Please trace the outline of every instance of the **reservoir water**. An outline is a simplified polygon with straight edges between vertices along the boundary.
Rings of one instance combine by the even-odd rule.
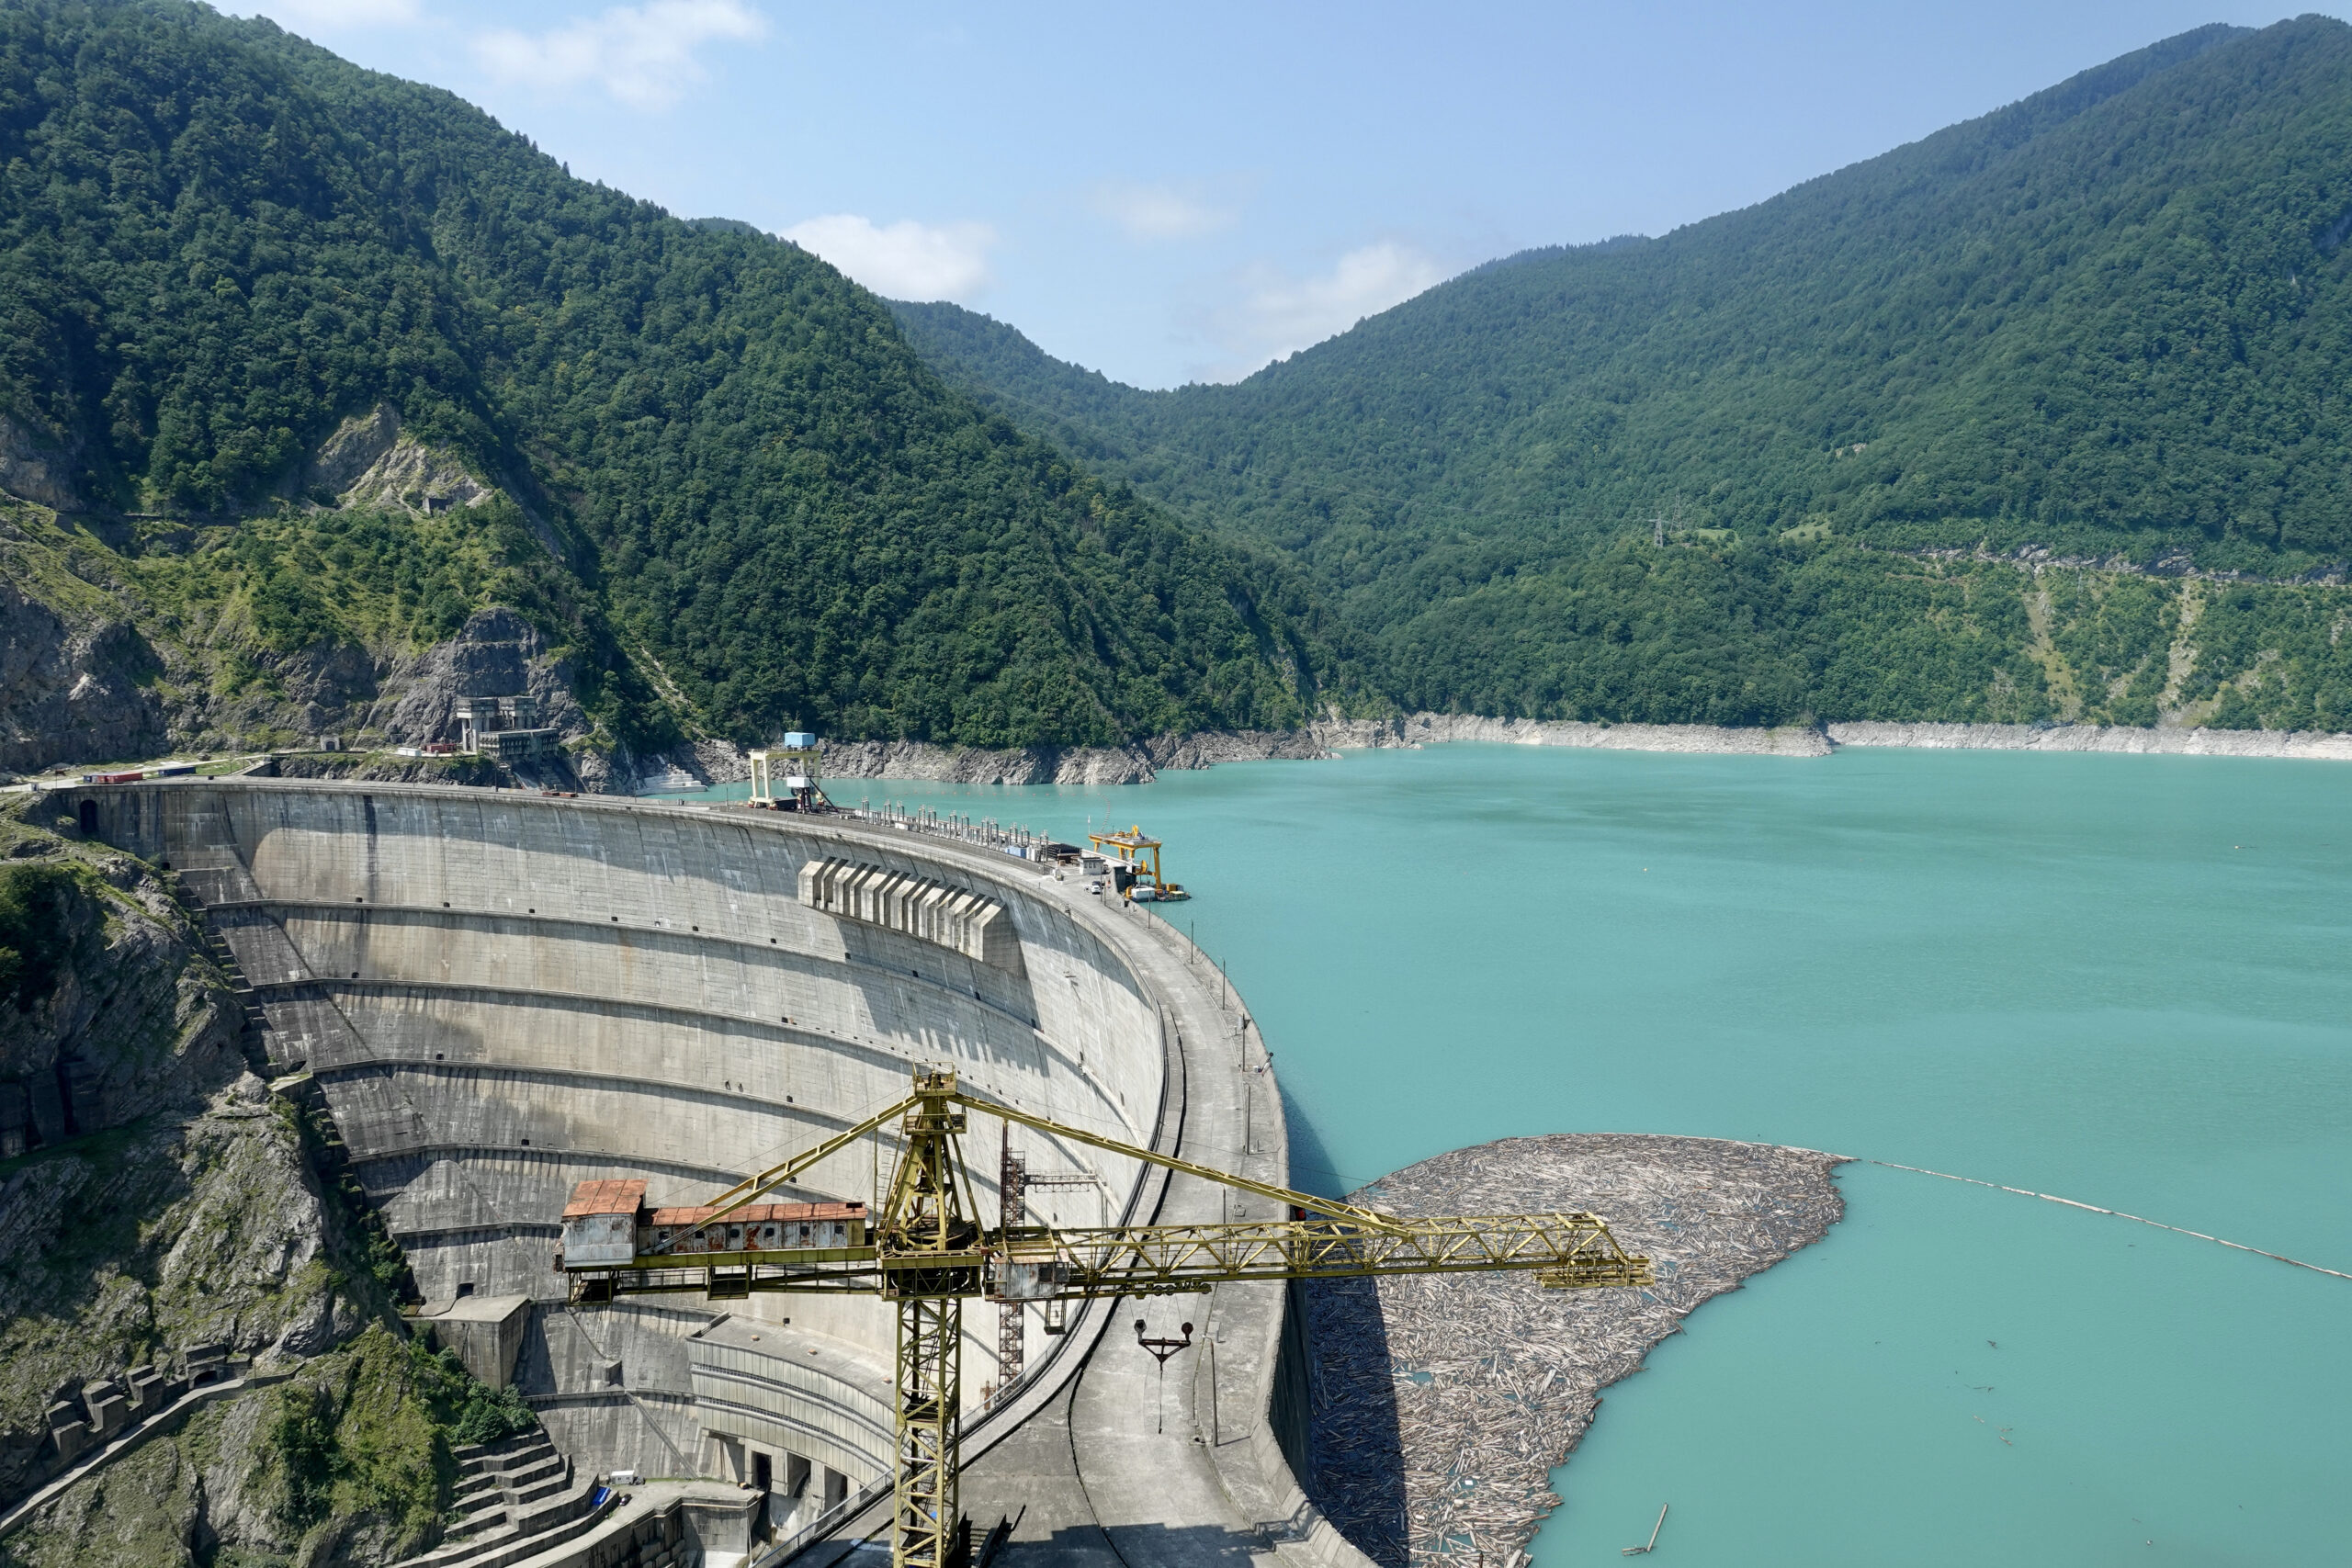
[[[1149,787],[994,789],[842,781],[835,795],[930,803],[1076,838],[1089,824],[1140,822],[1168,842],[1169,871],[1197,897],[1166,911],[1227,965],[1259,1016],[1292,1106],[1298,1181],[1335,1191],[1449,1148],[1513,1134],[1574,1130],[1659,1132],[1771,1141],[1949,1171],[2084,1200],[2352,1271],[2352,765],[2260,760],[1864,750],[1810,760],[1456,746],[1165,774]],[[2352,1283],[2112,1218],[1859,1162],[1841,1170],[1849,1213],[1825,1242],[1699,1310],[1638,1375],[1610,1391],[1533,1550],[1538,1568],[1612,1563],[1673,1504],[1654,1562],[1718,1564],[2316,1564],[2351,1562]]]

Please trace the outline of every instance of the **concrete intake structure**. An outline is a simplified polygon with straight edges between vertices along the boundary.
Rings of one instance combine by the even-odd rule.
[[[511,1375],[579,1469],[745,1481],[768,1492],[767,1524],[779,1539],[892,1472],[892,1315],[864,1297],[772,1294],[715,1303],[692,1294],[573,1309],[552,1260],[566,1198],[582,1179],[643,1181],[652,1206],[688,1206],[902,1097],[913,1065],[946,1064],[978,1093],[1060,1122],[1288,1186],[1280,1099],[1247,1015],[1204,959],[1165,923],[1007,856],[853,819],[439,787],[275,780],[176,780],[66,790],[84,831],[171,868],[206,906],[266,1010],[272,1061],[312,1075],[426,1300],[444,1310],[466,1298],[530,1298]],[[1026,1311],[1023,1380],[982,1408],[998,1361],[996,1312],[969,1313],[965,1347],[966,1505],[979,1529],[1020,1513],[1012,1555],[1178,1564],[1269,1548],[1325,1565],[1363,1562],[1304,1501],[1283,1453],[1305,1429],[1280,1287],[1258,1283],[1149,1305],[1147,1315],[1203,1325],[1189,1378],[1170,1376],[1165,1435],[1156,1434],[1150,1358],[1125,1339],[1133,1304],[1092,1303],[1054,1337]],[[1032,1171],[1080,1179],[1032,1191],[1031,1213],[1067,1225],[1250,1217],[1218,1187],[1014,1126],[1011,1142]],[[869,1203],[896,1151],[888,1135],[835,1155],[774,1203]],[[975,1114],[966,1152],[989,1209],[1002,1122]]]

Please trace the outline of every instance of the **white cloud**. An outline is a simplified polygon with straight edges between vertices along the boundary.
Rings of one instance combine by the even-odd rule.
[[[1349,329],[1360,321],[1409,299],[1442,281],[1447,273],[1433,258],[1410,246],[1385,240],[1343,254],[1329,271],[1299,279],[1263,265],[1244,274],[1245,297],[1238,304],[1210,314],[1209,333],[1227,353],[1224,363],[1204,367],[1204,379],[1237,379],[1266,365]]]
[[[412,24],[421,19],[422,12],[417,0],[263,0],[255,5],[227,7],[228,14],[266,16],[289,30],[310,28],[331,30],[344,28]]]
[[[694,51],[714,40],[752,41],[765,36],[766,20],[741,0],[650,0],[641,6],[615,6],[593,18],[583,18],[534,36],[509,28],[480,35],[473,45],[478,58],[495,76],[545,89],[594,82],[618,101],[641,108],[665,108],[707,73]]]
[[[987,224],[966,222],[933,226],[906,220],[882,226],[861,215],[836,214],[813,218],[781,231],[780,236],[813,252],[865,287],[888,298],[916,301],[965,299],[986,284],[989,278],[988,254],[998,237]]]
[[[1233,208],[1208,200],[1195,187],[1112,182],[1096,187],[1092,204],[1096,211],[1114,221],[1132,240],[1144,241],[1193,239],[1211,234],[1230,226],[1238,215]]]

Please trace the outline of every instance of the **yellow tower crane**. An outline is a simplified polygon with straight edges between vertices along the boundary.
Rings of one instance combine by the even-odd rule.
[[[706,1292],[712,1298],[741,1298],[752,1292],[862,1292],[897,1303],[894,1568],[946,1568],[958,1521],[961,1316],[965,1301],[1041,1302],[1204,1292],[1218,1282],[1507,1270],[1532,1271],[1546,1288],[1640,1287],[1654,1282],[1648,1258],[1623,1252],[1603,1221],[1587,1213],[1408,1219],[1252,1180],[1057,1122],[964,1091],[952,1071],[917,1068],[910,1096],[806,1152],[736,1184],[703,1208],[649,1216],[641,1210],[643,1182],[582,1182],[565,1213],[560,1267],[571,1276],[572,1299],[589,1303],[639,1292]],[[972,1111],[1275,1201],[1285,1217],[1224,1224],[1089,1227],[982,1224],[959,1143]],[[742,1213],[755,1200],[896,1120],[903,1142],[880,1213],[867,1225],[860,1205],[805,1205],[820,1223],[775,1224],[777,1210]]]

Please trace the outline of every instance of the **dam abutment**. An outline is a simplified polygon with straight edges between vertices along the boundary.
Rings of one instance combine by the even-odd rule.
[[[1288,1185],[1287,1145],[1270,1066],[1230,992],[1184,938],[1141,908],[1108,903],[1009,855],[857,819],[436,786],[241,778],[85,785],[55,793],[87,833],[172,870],[204,908],[253,987],[275,1072],[309,1076],[427,1303],[520,1296],[532,1302],[512,1376],[579,1469],[770,1482],[766,1528],[780,1540],[888,1480],[891,1459],[891,1316],[880,1302],[797,1294],[574,1308],[552,1260],[564,1198],[581,1179],[642,1179],[653,1202],[689,1203],[848,1127],[902,1093],[913,1066],[949,1065],[979,1093],[1055,1121]],[[1156,1413],[1124,1303],[1093,1303],[1057,1337],[1024,1312],[1024,1380],[984,1412],[997,1367],[997,1308],[974,1303],[965,1324],[967,1508],[980,1528],[1016,1515],[1015,1555],[1097,1538],[1126,1561],[1193,1562],[1245,1538],[1332,1568],[1363,1561],[1313,1514],[1268,1426],[1285,1319],[1283,1289],[1261,1283],[1148,1302],[1146,1315],[1201,1319],[1204,1348]],[[1217,1219],[1227,1200],[1212,1184],[1015,1126],[1011,1140],[1032,1171],[1063,1178],[1028,1194],[1033,1214],[1064,1224]],[[884,1136],[829,1158],[777,1201],[871,1201],[894,1152]],[[984,1213],[993,1208],[1001,1121],[975,1113],[965,1149]]]

